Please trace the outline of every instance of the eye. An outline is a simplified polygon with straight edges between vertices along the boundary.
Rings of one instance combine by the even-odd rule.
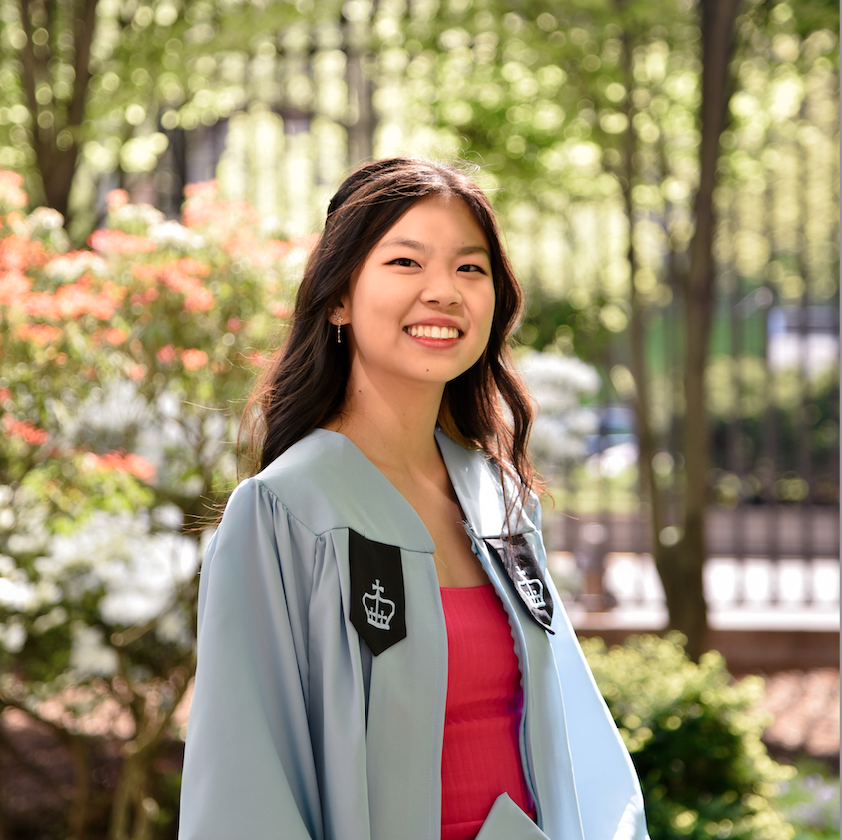
[[[401,267],[418,267],[418,263],[410,258],[403,257],[392,260],[387,264],[391,265],[395,265]]]
[[[460,266],[457,270],[461,272],[477,273],[486,274],[486,270],[481,266],[476,264],[465,264]]]

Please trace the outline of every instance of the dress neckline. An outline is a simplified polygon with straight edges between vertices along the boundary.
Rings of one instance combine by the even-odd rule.
[[[490,582],[483,584],[474,586],[458,587],[444,587],[440,586],[439,588],[441,593],[460,592],[469,591],[478,592],[479,590],[483,590],[493,586],[494,585]]]

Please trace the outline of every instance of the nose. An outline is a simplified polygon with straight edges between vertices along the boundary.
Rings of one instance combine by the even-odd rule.
[[[434,270],[430,270],[427,275],[427,281],[421,294],[421,298],[425,303],[439,306],[444,308],[460,304],[463,298],[455,277],[447,270],[442,267]]]

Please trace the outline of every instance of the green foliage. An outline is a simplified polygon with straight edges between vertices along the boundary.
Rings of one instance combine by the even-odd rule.
[[[651,840],[709,840],[716,837],[738,840],[790,840],[794,832],[773,801],[781,783],[795,775],[793,769],[777,764],[768,755],[760,737],[769,720],[755,709],[764,689],[761,678],[746,678],[734,684],[719,653],[706,653],[697,665],[686,658],[679,633],[664,639],[654,636],[631,637],[624,646],[607,649],[601,639],[583,639],[583,647],[596,680],[631,754],[643,788]]]
[[[540,351],[551,346],[566,354],[590,361],[599,361],[612,336],[625,327],[627,319],[622,308],[601,294],[591,298],[579,296],[560,297],[545,293],[539,287],[529,295],[526,318],[520,329],[518,336],[519,341]],[[612,317],[620,319],[620,326],[618,330]]]
[[[829,766],[813,759],[804,757],[796,761],[797,776],[784,783],[776,802],[796,829],[794,840],[838,840],[840,827],[840,790],[838,773],[832,773]]]

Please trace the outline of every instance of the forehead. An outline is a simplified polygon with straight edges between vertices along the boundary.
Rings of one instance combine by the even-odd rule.
[[[461,197],[454,195],[433,195],[418,200],[392,225],[375,247],[387,246],[395,240],[409,237],[421,241],[421,237],[431,245],[440,244],[445,248],[448,244],[475,245],[488,249],[488,239],[482,227],[470,207]]]

